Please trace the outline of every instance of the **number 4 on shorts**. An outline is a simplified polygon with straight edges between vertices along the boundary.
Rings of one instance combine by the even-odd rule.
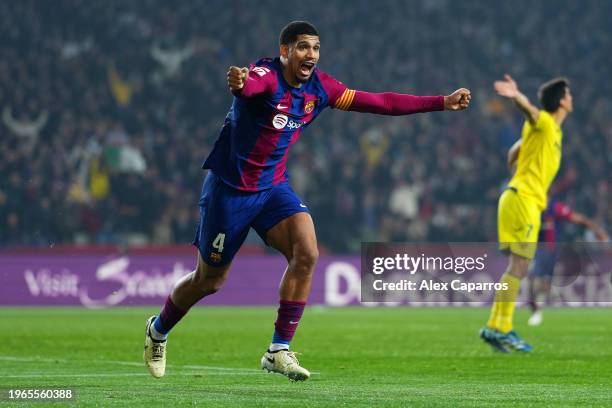
[[[224,233],[219,233],[214,240],[212,244],[212,247],[216,249],[220,254],[223,250],[225,235]]]

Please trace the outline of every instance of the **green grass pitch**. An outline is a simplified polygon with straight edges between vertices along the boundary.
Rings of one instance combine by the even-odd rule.
[[[159,309],[130,307],[91,311],[78,308],[0,308],[0,387],[4,394],[0,405],[23,407],[59,406],[65,404],[34,402],[7,403],[6,388],[75,388],[74,406],[176,407],[183,406],[244,407],[312,407],[501,406],[523,407],[542,406],[612,406],[612,329],[610,309],[553,309],[545,311],[543,325],[536,328],[526,327],[526,311],[518,310],[517,329],[536,349],[531,355],[493,353],[476,335],[489,313],[485,308],[308,308],[291,348],[302,353],[300,362],[313,372],[311,379],[302,383],[291,383],[284,377],[259,371],[259,361],[271,337],[275,312],[273,307],[233,308],[195,307],[173,331],[168,344],[168,367],[164,379],[155,379],[149,376],[141,360],[145,319]]]

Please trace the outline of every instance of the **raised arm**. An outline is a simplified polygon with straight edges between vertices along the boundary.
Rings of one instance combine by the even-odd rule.
[[[227,75],[227,80],[230,91],[236,96],[250,98],[260,94],[272,92],[277,85],[276,81],[276,77],[272,71],[265,67],[255,66],[251,66],[251,69],[244,67],[240,68],[235,66],[230,66]]]
[[[517,106],[523,113],[528,121],[533,125],[538,121],[539,116],[539,112],[538,108],[531,104],[527,97],[521,93],[516,83],[510,75],[506,74],[503,80],[494,81],[494,87],[497,93],[501,96],[509,98],[513,100]]]

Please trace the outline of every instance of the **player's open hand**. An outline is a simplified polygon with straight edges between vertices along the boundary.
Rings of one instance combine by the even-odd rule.
[[[248,76],[249,71],[246,67],[241,68],[234,66],[230,66],[230,67],[227,73],[227,77],[228,85],[231,91],[237,91],[242,89],[246,83]]]
[[[462,110],[466,109],[469,105],[471,98],[471,91],[465,88],[460,88],[452,93],[451,95],[444,97],[444,109],[454,111]]]
[[[518,96],[520,92],[518,88],[517,84],[511,76],[505,73],[503,80],[499,80],[494,82],[494,88],[499,95],[510,98],[514,98]]]

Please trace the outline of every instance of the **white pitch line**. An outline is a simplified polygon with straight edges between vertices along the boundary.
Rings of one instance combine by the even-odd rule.
[[[0,375],[0,378],[63,378],[86,377],[121,377],[144,376],[150,376],[150,374],[144,373],[84,373],[82,374],[34,374],[12,375]]]
[[[167,367],[178,369],[200,370],[211,371],[224,371],[230,373],[261,373],[262,369],[250,368],[243,368],[221,367],[214,366],[196,365],[179,365],[167,364]],[[112,363],[120,365],[131,366],[135,366],[142,367],[144,363],[139,363],[123,361],[102,360],[98,360],[93,362],[102,363]],[[311,374],[320,374],[320,372],[311,371]]]
[[[63,359],[54,359],[34,357],[26,357],[6,356],[0,356],[0,360],[5,361],[29,362],[40,362],[57,363],[59,362],[64,363],[68,362],[67,360]]]
[[[259,372],[259,369],[251,368],[241,368],[223,367],[200,365],[183,365],[167,364],[166,366],[170,368],[182,369],[197,370],[221,371],[244,372]],[[113,364],[125,366],[144,367],[144,363],[139,362],[127,361],[105,360],[94,360],[93,363],[104,364]]]
[[[77,363],[82,362],[102,364],[113,364],[126,366],[145,367],[143,362],[126,361],[104,360],[93,360],[89,361],[81,360],[49,359],[48,358],[32,357],[0,356],[0,360],[8,361],[25,362],[66,363]],[[249,371],[259,371],[259,370],[248,368],[241,368],[221,367],[198,365],[178,365],[168,364],[167,367],[190,369],[203,370],[234,371],[240,371],[244,372]]]
[[[199,369],[205,370],[226,371],[230,371],[251,372],[257,372],[261,371],[260,369],[250,368],[242,368],[220,367],[211,366],[195,365],[186,365],[180,366],[173,366],[177,368],[192,369],[198,370]]]
[[[140,362],[124,361],[104,360],[96,360],[93,362],[98,363],[105,363],[121,365],[126,366],[143,367],[145,363]]]
[[[81,360],[51,359],[47,358],[33,357],[0,356],[0,361],[33,362],[58,363],[92,363],[106,365],[118,365],[134,367],[144,367],[144,363],[129,361],[101,360],[93,360],[89,361]],[[242,375],[260,374],[262,369],[231,367],[223,367],[200,365],[180,365],[168,364],[167,367],[177,369],[212,371],[219,375],[222,373]],[[89,375],[65,375],[69,377],[88,376],[96,376],[93,374]],[[0,375],[0,378],[23,378],[19,377],[4,376]],[[111,374],[95,374],[101,376],[111,376]],[[123,375],[130,376],[132,373],[123,373]],[[311,372],[311,374],[320,374],[320,372]],[[148,375],[143,373],[137,375]],[[35,378],[33,377],[22,377],[25,378]],[[45,377],[43,374],[41,377]]]
[[[22,378],[26,379],[31,378],[94,378],[119,377],[150,377],[150,374],[146,373],[82,373],[80,374],[77,373],[73,374],[33,374],[11,375],[0,375],[0,379],[13,379]],[[234,376],[237,375],[261,375],[261,373],[249,372],[229,372],[227,373],[216,373],[216,375],[223,375],[221,376],[230,375]],[[167,373],[166,377],[178,374],[184,375],[184,373],[178,372]],[[193,371],[188,374],[198,374]]]

